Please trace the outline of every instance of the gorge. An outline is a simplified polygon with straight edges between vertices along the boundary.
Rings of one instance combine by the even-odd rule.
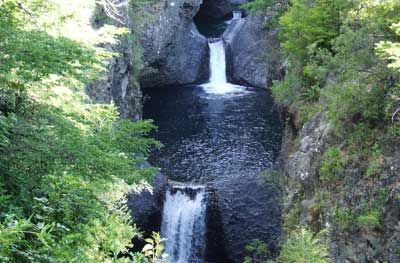
[[[166,146],[150,156],[149,163],[161,167],[161,172],[171,180],[185,183],[177,189],[174,183],[167,183],[166,200],[164,204],[161,231],[168,239],[166,243],[167,250],[173,254],[174,262],[240,262],[244,257],[244,246],[256,239],[261,239],[269,244],[274,252],[274,242],[280,237],[280,217],[279,194],[273,186],[268,186],[258,174],[272,167],[280,148],[281,124],[278,111],[267,91],[228,83],[225,52],[225,41],[221,38],[208,38],[210,79],[208,83],[200,85],[157,87],[143,90],[147,99],[144,105],[144,117],[154,120],[159,130],[153,135]],[[205,205],[204,228],[205,235],[203,240],[196,227],[203,224],[192,209]],[[201,185],[206,188],[206,192],[200,192],[206,198],[200,202],[197,190],[199,186],[192,188],[190,184]],[[201,259],[190,249],[202,244],[204,248]],[[242,19],[238,15],[229,24],[225,22],[225,28]],[[254,195],[247,197],[247,193],[250,189]],[[211,30],[211,36],[215,36],[215,31]],[[176,228],[171,230],[171,223]],[[177,203],[171,204],[174,199]]]
[[[0,262],[10,263],[53,262],[118,263],[400,263],[400,0],[144,0],[0,0]]]

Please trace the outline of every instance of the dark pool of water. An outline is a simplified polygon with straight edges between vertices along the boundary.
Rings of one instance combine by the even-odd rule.
[[[239,95],[215,95],[205,93],[202,87],[194,86],[187,87],[164,87],[144,91],[147,98],[144,107],[144,118],[153,119],[159,130],[153,135],[166,146],[152,153],[149,160],[151,164],[161,168],[162,172],[174,180],[186,182],[190,181],[203,183],[221,179],[225,180],[242,175],[256,175],[272,166],[278,154],[281,142],[282,124],[277,110],[269,93],[264,90],[254,89],[247,93]]]
[[[230,22],[231,17],[230,17],[226,19],[219,19],[207,17],[200,17],[196,16],[194,19],[197,28],[201,34],[207,37],[220,37],[228,26]]]

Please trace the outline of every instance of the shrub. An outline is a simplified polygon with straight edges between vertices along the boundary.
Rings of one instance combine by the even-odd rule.
[[[362,214],[357,217],[356,221],[358,225],[362,228],[369,229],[373,229],[379,227],[380,227],[380,214],[379,210],[371,209],[372,210],[368,210]]]
[[[341,178],[342,175],[344,171],[344,164],[343,155],[339,148],[335,147],[330,147],[324,154],[322,158],[322,162],[321,166],[319,170],[320,178],[322,181],[329,182],[335,181]]]
[[[304,228],[301,228],[291,233],[290,233],[282,248],[280,256],[278,261],[282,263],[311,263],[309,262],[318,263],[328,263],[328,249],[326,244],[322,240],[321,235],[315,235],[310,231]]]
[[[348,209],[344,208],[337,207],[334,209],[333,216],[333,221],[341,230],[345,230],[349,228],[354,219],[354,216]]]
[[[266,261],[270,255],[270,251],[268,245],[264,242],[258,239],[245,246],[246,251],[252,255],[247,257],[246,256],[245,261],[247,263],[259,263],[266,262]]]

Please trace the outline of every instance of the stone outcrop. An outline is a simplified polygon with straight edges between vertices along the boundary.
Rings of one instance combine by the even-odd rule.
[[[286,174],[288,180],[285,209],[286,216],[293,211],[298,211],[297,225],[305,225],[316,231],[327,228],[329,234],[327,240],[330,258],[335,262],[343,263],[352,262],[366,263],[371,262],[400,262],[398,250],[400,243],[400,208],[397,200],[400,190],[398,179],[398,173],[400,169],[400,146],[390,145],[390,153],[382,156],[379,173],[370,178],[365,176],[365,170],[361,160],[348,161],[343,171],[340,181],[322,184],[319,175],[319,168],[323,159],[323,155],[330,146],[338,146],[336,141],[332,141],[330,134],[331,126],[326,117],[326,111],[324,110],[315,115],[301,130],[298,138],[299,142],[285,162]],[[379,216],[379,222],[373,223],[379,225],[364,224],[359,217],[370,210],[367,209],[377,209]],[[346,216],[338,217],[337,211],[345,212]]]
[[[272,182],[260,177],[252,175],[243,175],[239,177],[215,182],[214,187],[216,197],[218,201],[218,208],[220,217],[224,243],[223,247],[229,262],[242,263],[246,254],[245,246],[256,240],[256,239],[266,241],[272,254],[276,256],[278,241],[281,235],[281,193],[279,188]]]
[[[133,68],[131,59],[131,51],[123,44],[109,48],[121,55],[112,59],[108,64],[106,72],[103,77],[87,86],[86,91],[90,98],[99,103],[110,103],[112,100],[117,105],[122,118],[137,120],[141,119],[142,115],[142,93],[139,84],[134,76]]]
[[[265,25],[273,19],[274,14],[272,12],[266,16],[260,14],[250,15],[240,20],[234,20],[225,32],[223,36],[227,44],[227,57],[228,69],[231,82],[251,86],[264,88],[271,84],[273,80],[279,76],[279,69],[282,64],[282,58],[279,43],[277,39],[277,28],[268,29]]]
[[[139,79],[140,84],[144,87],[175,85],[182,85],[196,83],[206,82],[209,75],[208,48],[207,39],[199,33],[192,19],[198,11],[202,2],[201,0],[167,0],[164,7],[156,6],[151,6],[148,11],[152,16],[141,31],[141,42],[143,49],[143,53],[144,67],[140,74]]]
[[[91,99],[98,103],[103,103],[108,104],[113,101],[117,106],[121,117],[127,119],[134,120],[138,120],[142,118],[142,94],[141,89],[136,77],[137,73],[134,64],[133,66],[134,56],[134,45],[129,37],[122,37],[119,41],[113,44],[107,44],[104,48],[116,54],[115,56],[108,61],[104,75],[99,79],[89,84],[86,88],[86,92]],[[117,26],[131,27],[133,22],[127,11],[123,13],[124,26],[118,22],[110,20],[109,22]],[[103,26],[104,21],[97,21],[94,17],[93,26],[98,29]],[[104,12],[100,6],[97,6],[94,16],[97,14],[101,14]]]
[[[153,179],[152,185],[140,185],[133,191],[128,194],[128,200],[127,204],[134,222],[140,229],[144,231],[150,236],[153,231],[160,231],[161,227],[162,210],[163,206],[164,198],[168,183],[167,179],[162,173],[158,172]]]

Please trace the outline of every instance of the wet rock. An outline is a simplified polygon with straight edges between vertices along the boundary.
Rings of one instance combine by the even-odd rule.
[[[260,13],[255,15],[249,15],[241,20],[235,21],[229,26],[223,36],[229,48],[227,54],[227,61],[229,69],[229,73],[230,81],[238,84],[247,85],[264,88],[271,84],[273,80],[278,78],[280,73],[279,70],[282,64],[282,58],[279,43],[277,39],[277,28],[267,28],[266,24],[273,18],[274,14],[272,13],[265,16]]]
[[[141,31],[141,37],[140,42],[143,48],[143,53],[144,67],[139,76],[139,82],[144,87],[164,86],[173,84],[180,85],[205,82],[208,80],[209,72],[208,62],[209,60],[207,39],[199,33],[192,19],[200,8],[201,0],[180,0],[172,1],[170,0],[165,2],[165,7],[159,7],[153,6],[149,12],[153,14]]]
[[[139,185],[135,190],[127,194],[128,199],[127,204],[132,216],[133,221],[140,229],[144,231],[149,235],[154,231],[160,231],[161,227],[161,218],[164,198],[168,183],[167,178],[161,173],[159,172],[154,176],[152,185]]]

